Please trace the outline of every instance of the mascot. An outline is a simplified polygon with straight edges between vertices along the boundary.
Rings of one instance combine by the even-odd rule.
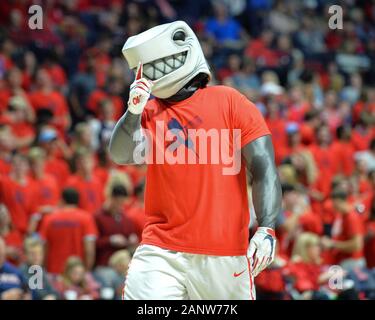
[[[274,229],[276,219],[281,207],[281,189],[274,161],[274,153],[269,131],[262,116],[253,103],[235,89],[224,86],[208,86],[211,74],[198,40],[192,29],[183,20],[154,27],[128,39],[123,48],[123,54],[136,77],[130,88],[127,111],[117,123],[111,137],[109,151],[114,162],[124,165],[146,163],[147,167],[145,194],[146,223],[142,235],[142,240],[133,257],[129,269],[123,294],[123,299],[255,299],[254,278],[274,260],[276,240]],[[249,243],[249,208],[247,191],[246,168],[249,172],[253,203],[258,226]]]

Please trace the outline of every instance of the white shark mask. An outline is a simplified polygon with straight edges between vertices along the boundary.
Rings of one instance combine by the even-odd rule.
[[[211,77],[208,65],[205,59],[200,45],[196,36],[190,27],[183,20],[157,26],[139,34],[128,38],[122,49],[123,54],[129,65],[129,67],[135,71],[139,62],[143,62],[143,76],[154,81],[154,85],[152,89],[152,94],[158,98],[165,99],[174,95],[199,73],[204,73]]]

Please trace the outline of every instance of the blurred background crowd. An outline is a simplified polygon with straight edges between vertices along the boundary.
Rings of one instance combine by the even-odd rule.
[[[271,131],[283,190],[283,208],[277,224],[278,247],[275,262],[256,279],[258,299],[375,299],[375,0],[324,1],[320,0],[200,0],[195,1],[167,0],[45,0],[2,0],[0,4],[0,299],[119,299],[130,258],[140,240],[144,223],[143,194],[145,166],[116,166],[107,155],[108,139],[116,121],[125,112],[128,92],[133,76],[121,54],[121,48],[127,38],[156,25],[180,19],[187,21],[197,34],[213,74],[212,84],[224,84],[236,88],[253,101],[263,114]],[[343,29],[330,30],[328,6],[339,3],[344,13]],[[43,7],[43,30],[30,30],[28,9],[34,3]],[[41,265],[43,290],[29,285],[38,283],[33,276],[39,272],[29,267]]]

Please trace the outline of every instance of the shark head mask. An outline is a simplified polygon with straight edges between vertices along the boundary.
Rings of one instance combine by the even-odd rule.
[[[143,63],[143,76],[154,82],[152,93],[156,97],[162,99],[167,99],[174,95],[199,74],[203,73],[211,76],[208,65],[203,54],[200,44],[195,34],[189,26],[183,20],[157,26],[139,34],[128,38],[122,49],[123,54],[128,63],[130,68],[135,71],[139,62]]]

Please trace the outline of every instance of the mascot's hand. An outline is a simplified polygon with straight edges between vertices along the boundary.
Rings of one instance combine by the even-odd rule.
[[[128,109],[130,113],[137,114],[141,114],[150,96],[152,87],[153,85],[152,81],[146,79],[142,77],[143,75],[143,66],[141,62],[140,62],[137,69],[136,74],[135,81],[131,84],[128,105]]]
[[[252,275],[255,277],[263,270],[272,263],[275,255],[276,239],[274,230],[270,228],[264,227],[258,227],[256,232],[250,241],[249,249],[247,254],[252,262]]]

